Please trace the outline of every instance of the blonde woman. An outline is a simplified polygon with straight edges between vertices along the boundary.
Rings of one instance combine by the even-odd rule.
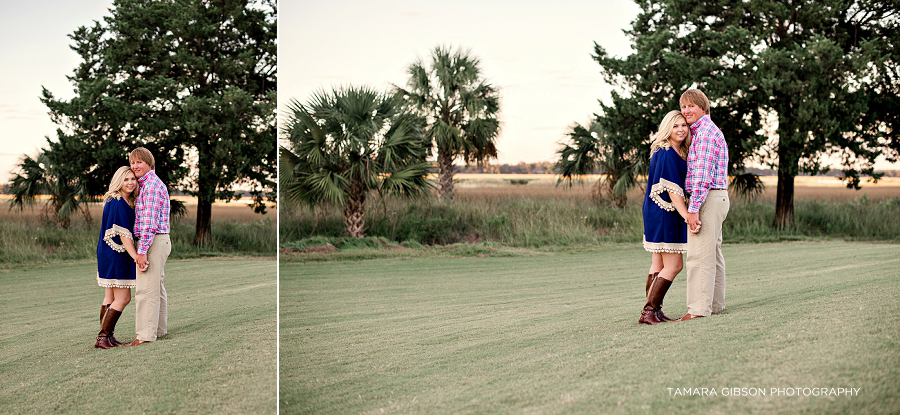
[[[663,119],[652,141],[647,185],[642,210],[644,229],[643,248],[651,253],[651,264],[645,285],[646,301],[639,320],[640,324],[656,324],[673,320],[663,314],[661,308],[663,299],[673,280],[683,267],[682,254],[686,252],[687,240],[687,226],[685,220],[688,213],[686,208],[684,186],[687,169],[686,159],[690,145],[690,129],[684,116],[678,111],[670,111]]]
[[[137,193],[137,179],[129,167],[123,166],[118,169],[113,176],[107,192],[103,197],[104,202],[100,229],[96,252],[98,268],[97,279],[98,285],[105,288],[105,294],[100,310],[100,330],[93,347],[105,349],[116,347],[122,344],[114,338],[113,333],[120,315],[131,299],[131,288],[135,287],[136,273],[134,260],[137,256],[132,235],[135,217],[134,206]]]

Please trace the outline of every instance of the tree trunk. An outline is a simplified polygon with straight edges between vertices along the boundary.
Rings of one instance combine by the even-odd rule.
[[[85,221],[88,225],[89,227],[93,227],[92,215],[89,208],[88,204],[84,202],[82,202],[82,206],[81,208],[83,216]]]
[[[350,186],[349,192],[347,195],[347,203],[344,210],[344,222],[345,228],[349,236],[355,238],[360,238],[364,236],[364,220],[365,208],[366,190],[360,177],[354,177]]]
[[[52,213],[52,219],[57,225],[59,227],[63,229],[68,230],[70,226],[71,220],[70,216],[64,216],[60,214],[61,209],[63,204],[61,200],[57,199],[53,199],[52,204],[52,208],[47,210],[47,215],[48,219],[51,218]],[[51,204],[48,204],[47,207],[51,207]]]
[[[609,174],[607,178],[608,192],[608,196],[613,205],[623,210],[627,204],[627,194],[617,194],[615,191],[615,187],[618,182],[621,178],[621,175],[616,176]]]
[[[198,198],[197,215],[195,235],[193,245],[200,247],[205,246],[209,244],[211,237],[211,212],[212,200],[207,200],[201,197],[202,198]]]
[[[791,227],[793,223],[793,207],[794,185],[794,176],[779,170],[778,177],[776,203],[776,208],[773,226],[778,229],[783,229]]]
[[[216,198],[215,190],[217,186],[219,178],[213,166],[210,158],[203,156],[206,154],[212,154],[212,148],[198,148],[198,163],[197,196],[198,201],[195,234],[193,245],[200,247],[206,246],[210,243],[211,237],[211,207]],[[207,137],[204,141],[210,141]]]
[[[453,157],[449,151],[438,149],[438,156],[439,182],[439,199],[445,202],[449,202],[452,201],[454,196],[453,181],[454,168],[453,163]]]
[[[605,180],[601,178],[597,180],[591,190],[591,198],[592,202],[598,205],[604,202],[605,184]]]

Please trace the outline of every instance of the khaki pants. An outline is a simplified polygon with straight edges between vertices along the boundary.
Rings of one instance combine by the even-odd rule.
[[[730,207],[730,201],[726,190],[710,190],[699,211],[699,219],[701,223],[701,229],[697,234],[688,233],[686,262],[687,272],[687,301],[688,313],[700,316],[708,316],[712,313],[725,310],[725,264],[721,249],[722,239],[722,226]]]
[[[150,265],[146,272],[137,271],[137,277],[135,293],[136,338],[143,341],[155,341],[157,337],[165,335],[167,331],[167,295],[163,284],[165,263],[171,251],[170,239],[168,234],[156,234],[147,253],[147,259]]]

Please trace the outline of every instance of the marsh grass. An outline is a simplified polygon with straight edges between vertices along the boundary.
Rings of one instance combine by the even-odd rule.
[[[649,256],[638,246],[609,246],[599,250],[501,258],[446,258],[282,264],[280,274],[280,403],[281,413],[356,414],[384,413],[473,414],[539,413],[548,414],[717,413],[802,414],[892,414],[900,412],[900,384],[894,381],[900,373],[900,330],[888,317],[900,313],[900,289],[893,272],[900,263],[900,245],[835,242],[727,245],[724,252],[728,268],[727,310],[706,319],[652,326],[637,325]],[[858,396],[723,396],[722,388],[860,388]],[[684,274],[678,276],[666,299],[665,311],[675,318],[685,311]],[[717,396],[673,396],[668,388],[715,388]]]
[[[57,261],[94,259],[99,232],[100,206],[94,206],[91,211],[92,222],[79,215],[73,218],[70,229],[62,229],[41,218],[40,207],[26,208],[22,211],[8,210],[8,206],[1,206],[0,211],[0,267],[14,266],[18,264],[39,264]],[[209,245],[201,248],[196,247],[192,244],[195,231],[195,209],[189,209],[189,214],[183,218],[171,218],[171,235],[173,243],[172,259],[196,258],[222,256],[276,256],[276,215],[271,212],[263,216],[254,214],[245,206],[216,204],[213,208],[212,238]]]
[[[633,191],[624,210],[592,201],[589,188],[577,186],[570,188],[549,185],[509,186],[460,188],[453,203],[442,203],[433,199],[413,200],[371,197],[367,210],[366,235],[380,237],[397,244],[408,241],[426,245],[483,242],[530,248],[594,245],[606,243],[640,243],[643,234],[640,207],[642,193],[638,190]],[[795,227],[780,231],[771,227],[775,209],[773,195],[766,194],[751,201],[733,196],[731,209],[724,224],[724,239],[730,243],[743,243],[838,239],[862,241],[896,241],[900,238],[900,192],[900,188],[879,187],[858,192],[842,188],[799,188],[795,205]],[[334,206],[313,208],[287,203],[281,209],[281,246],[312,237],[339,237],[343,235],[342,209]]]
[[[0,337],[0,414],[88,414],[105,413],[128,414],[226,414],[275,413],[277,404],[276,367],[276,263],[274,259],[257,260],[204,260],[168,261],[165,282],[168,294],[168,334],[155,342],[137,347],[105,350],[92,348],[99,327],[98,312],[104,291],[96,285],[96,264],[92,261],[75,261],[49,266],[32,266],[0,270],[0,284],[4,290],[0,310],[4,321]],[[133,302],[126,307],[117,325],[116,336],[121,342],[134,339],[134,306]]]

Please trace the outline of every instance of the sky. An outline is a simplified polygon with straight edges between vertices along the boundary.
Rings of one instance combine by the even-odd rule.
[[[57,126],[50,120],[47,107],[40,102],[42,86],[47,88],[58,98],[71,99],[74,95],[73,86],[66,77],[72,74],[80,62],[79,55],[70,49],[71,39],[67,36],[81,26],[88,26],[108,15],[107,8],[112,6],[112,0],[48,0],[34,1],[0,0],[0,63],[0,122],[0,183],[6,183],[10,177],[9,173],[15,166],[23,154],[34,156],[45,146],[47,136],[55,137]]]
[[[279,7],[279,108],[284,112],[289,99],[306,103],[315,91],[351,85],[387,90],[393,85],[406,86],[406,68],[419,58],[427,61],[434,47],[443,46],[467,49],[480,59],[482,74],[488,82],[499,88],[501,131],[497,142],[499,163],[509,164],[553,161],[568,127],[576,122],[585,123],[599,108],[598,99],[610,102],[611,87],[603,82],[599,65],[591,58],[595,41],[614,56],[625,57],[632,51],[624,31],[637,16],[639,9],[633,2],[618,0],[457,0],[440,2],[420,0],[357,0],[301,1],[281,0]]]

